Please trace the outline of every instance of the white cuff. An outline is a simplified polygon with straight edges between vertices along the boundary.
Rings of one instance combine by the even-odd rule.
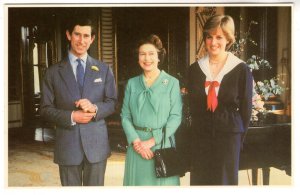
[[[72,118],[73,114],[74,111],[72,111],[71,116],[71,126],[77,125],[75,124],[77,123],[73,121],[73,116]]]
[[[98,109],[98,108],[96,104],[93,104],[95,108],[95,112],[97,115]]]

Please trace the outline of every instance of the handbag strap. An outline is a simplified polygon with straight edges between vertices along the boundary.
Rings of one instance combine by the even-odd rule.
[[[161,148],[159,149],[163,149],[162,148],[165,143],[166,131],[166,127],[164,126],[162,130],[163,136],[162,135],[163,139],[162,141]],[[171,144],[171,147],[175,147],[175,146],[171,137],[170,135],[169,139]]]

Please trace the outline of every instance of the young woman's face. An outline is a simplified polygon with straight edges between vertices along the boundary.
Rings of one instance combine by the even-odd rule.
[[[229,42],[226,38],[223,32],[223,30],[219,27],[216,29],[211,31],[207,37],[206,36],[205,43],[206,49],[209,54],[209,55],[213,56],[217,56],[223,54],[226,50],[226,46]]]
[[[71,35],[69,31],[66,32],[67,37],[70,42],[70,46],[71,46],[70,50],[75,56],[80,57],[86,54],[87,51],[94,40],[95,37],[91,35],[91,26],[82,26],[76,25],[74,28],[72,34],[71,32]]]
[[[158,64],[159,60],[158,56],[158,52],[154,45],[150,44],[144,44],[139,47],[139,63],[141,67],[144,71],[149,71],[149,72],[154,70],[158,68]]]

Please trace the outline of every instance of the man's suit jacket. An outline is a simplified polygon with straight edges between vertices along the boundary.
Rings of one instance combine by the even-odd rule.
[[[43,82],[42,91],[41,110],[41,114],[43,118],[56,125],[56,140],[54,152],[54,162],[61,165],[79,165],[82,161],[85,154],[89,162],[93,163],[103,161],[110,155],[110,151],[107,128],[105,123],[104,118],[108,116],[114,112],[117,99],[117,95],[113,73],[107,65],[89,56],[88,56],[86,64],[84,84],[82,94],[80,93],[78,85],[70,63],[68,57],[57,64],[53,65],[47,69]],[[71,115],[72,111],[76,110],[75,101],[85,98],[98,106],[98,112],[94,119],[90,122],[86,124],[81,124],[71,125]]]

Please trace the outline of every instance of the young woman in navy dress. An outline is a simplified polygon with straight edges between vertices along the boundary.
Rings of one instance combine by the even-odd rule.
[[[235,40],[234,33],[234,21],[230,16],[224,15],[216,15],[207,20],[204,26],[203,39],[207,53],[204,57],[190,65],[188,73],[188,86],[189,98],[192,120],[192,142],[191,177],[190,179],[191,185],[238,185],[239,156],[243,140],[249,125],[252,105],[252,99],[253,79],[251,71],[244,62],[232,54],[228,50]]]

